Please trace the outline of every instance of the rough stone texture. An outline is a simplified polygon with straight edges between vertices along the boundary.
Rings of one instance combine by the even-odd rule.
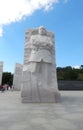
[[[13,84],[14,90],[21,90],[22,81],[22,77],[23,65],[18,63],[16,63],[14,73]]]
[[[55,56],[54,41],[54,35],[52,32],[48,31],[43,27],[40,27],[36,29],[31,29],[27,30],[25,38],[25,48],[24,59],[23,76],[23,84],[21,92],[22,102],[26,103],[30,102],[35,103],[47,103],[58,102],[60,99],[60,95],[58,91],[57,79],[56,74]]]
[[[2,78],[3,66],[3,62],[0,62],[0,86],[2,82]]]

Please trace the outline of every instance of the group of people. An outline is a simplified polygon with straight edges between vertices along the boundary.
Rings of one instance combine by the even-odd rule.
[[[4,91],[8,90],[12,90],[13,89],[13,85],[11,86],[7,84],[2,84],[4,85],[0,85],[0,91],[4,92]]]

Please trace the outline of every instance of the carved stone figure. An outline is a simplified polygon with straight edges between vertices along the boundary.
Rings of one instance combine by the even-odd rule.
[[[2,78],[3,66],[3,62],[0,62],[0,86],[2,82]]]
[[[22,98],[22,102],[29,102],[42,103],[47,102],[45,103],[54,102],[58,102],[60,99],[60,95],[58,89],[56,73],[55,57],[54,42],[54,35],[52,32],[48,31],[43,27],[42,26],[36,29],[31,29],[26,32],[25,47],[24,63],[23,72],[23,83],[21,93]]]

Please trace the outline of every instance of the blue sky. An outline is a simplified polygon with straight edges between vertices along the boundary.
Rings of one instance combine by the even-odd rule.
[[[0,39],[0,61],[4,61],[4,66],[3,71],[8,72],[12,72],[13,74],[15,63],[19,63],[23,64],[24,58],[24,45],[25,33],[26,29],[31,28],[36,28],[42,25],[46,27],[46,29],[54,32],[55,34],[55,39],[56,57],[56,63],[57,67],[74,66],[79,66],[83,64],[83,58],[82,54],[83,50],[83,1],[81,0],[32,0],[19,0],[14,0],[13,6],[11,2],[9,5],[10,0],[7,0],[7,3],[5,7],[3,7],[4,5],[5,0],[3,0],[3,4],[1,0],[0,0],[0,4],[2,8],[0,12]],[[4,12],[3,8],[5,8],[6,12]],[[19,8],[18,10],[18,6],[19,4]]]

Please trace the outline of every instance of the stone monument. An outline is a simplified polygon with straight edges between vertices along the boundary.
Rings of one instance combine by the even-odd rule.
[[[16,63],[14,73],[13,84],[14,90],[19,90],[17,91],[21,90],[22,81],[22,77],[23,65],[18,63]]]
[[[25,42],[24,62],[23,71],[23,81],[21,93],[22,101],[24,103],[54,103],[59,101],[60,99],[60,94],[58,90],[57,80],[56,71],[55,56],[54,39],[54,33],[51,32],[46,30],[42,25],[41,27],[40,27],[36,29],[29,29],[26,31]]]
[[[0,62],[0,86],[2,82],[2,78],[3,66],[3,62]]]

